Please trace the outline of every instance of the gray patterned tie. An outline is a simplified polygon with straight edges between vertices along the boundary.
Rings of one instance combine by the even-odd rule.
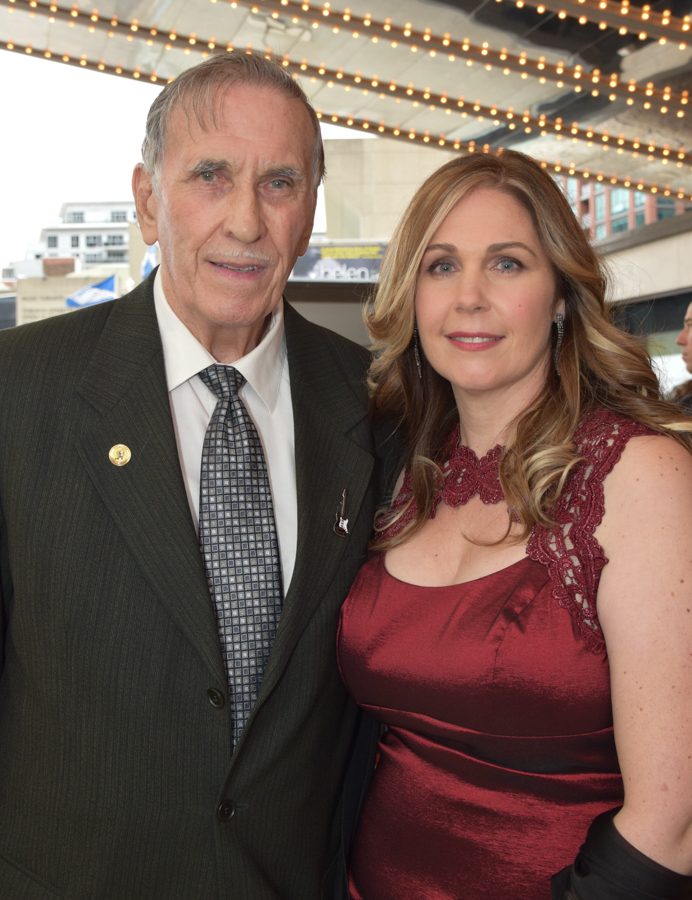
[[[238,740],[254,706],[277,629],[283,597],[279,552],[269,480],[263,451],[256,428],[238,394],[246,379],[231,366],[214,365],[199,373],[199,378],[219,398],[205,436],[201,463],[199,533],[210,590],[215,606],[233,711],[234,747]]]

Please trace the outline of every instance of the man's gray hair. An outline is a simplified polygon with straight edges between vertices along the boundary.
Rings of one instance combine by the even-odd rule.
[[[237,51],[220,53],[183,72],[163,89],[152,104],[148,114],[142,152],[144,169],[148,174],[157,193],[171,113],[179,104],[188,115],[193,114],[201,128],[206,129],[215,125],[215,102],[220,91],[224,92],[236,84],[242,84],[275,89],[288,98],[299,101],[308,113],[313,128],[313,150],[312,185],[315,190],[321,182],[325,172],[324,153],[319,120],[304,91],[293,77],[278,63],[259,54]]]

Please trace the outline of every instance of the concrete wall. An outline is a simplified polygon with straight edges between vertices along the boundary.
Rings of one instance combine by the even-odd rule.
[[[660,296],[678,292],[692,287],[692,213],[686,213],[680,216],[662,220],[634,231],[616,235],[602,243],[600,248],[605,257],[610,276],[610,300],[621,301]]]
[[[325,140],[327,175],[324,187],[327,222],[327,236],[332,240],[348,239],[389,240],[396,224],[414,193],[427,176],[453,156],[438,149],[408,144],[380,137],[378,140]]]

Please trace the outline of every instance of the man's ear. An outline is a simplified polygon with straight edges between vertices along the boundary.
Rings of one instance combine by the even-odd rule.
[[[143,163],[138,163],[133,172],[132,187],[137,213],[138,221],[144,241],[148,245],[153,245],[158,239],[157,215],[158,209],[158,201],[149,174],[144,170]]]
[[[301,241],[298,250],[298,257],[303,256],[307,251],[312,233],[317,202],[317,189],[315,189],[312,210],[312,214],[306,223],[304,231],[301,237]]]

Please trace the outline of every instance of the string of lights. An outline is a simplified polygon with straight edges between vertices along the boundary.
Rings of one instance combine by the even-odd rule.
[[[168,51],[174,46],[183,48],[187,52],[194,50],[206,55],[217,46],[213,39],[198,42],[195,34],[178,36],[175,31],[159,31],[156,27],[141,26],[136,18],[128,22],[120,22],[116,16],[108,17],[100,16],[96,10],[91,13],[80,11],[76,2],[71,9],[59,6],[55,3],[38,2],[40,0],[0,0],[0,6],[8,7],[10,12],[16,9],[27,11],[31,17],[36,15],[47,16],[50,22],[60,21],[67,22],[73,26],[77,24],[87,27],[89,32],[93,33],[97,30],[106,31],[109,37],[124,36],[128,41],[143,40],[150,46],[156,43],[163,44]]]
[[[527,110],[522,114],[510,109],[501,109],[495,104],[488,106],[475,102],[466,101],[463,97],[451,98],[445,93],[439,94],[432,93],[429,88],[422,90],[410,83],[405,87],[397,85],[395,80],[385,85],[376,77],[364,79],[359,71],[354,74],[344,72],[342,68],[335,70],[312,64],[305,59],[300,63],[292,62],[286,54],[280,61],[292,71],[311,79],[324,81],[331,87],[336,83],[348,90],[355,88],[366,94],[373,90],[382,98],[388,96],[409,102],[416,106],[423,104],[434,110],[439,107],[449,114],[457,112],[464,118],[470,116],[482,121],[488,117],[496,127],[505,122],[511,131],[536,132],[543,138],[550,132],[558,137],[600,145],[605,152],[612,147],[618,153],[629,152],[636,158],[641,154],[646,155],[649,161],[657,159],[663,162],[675,161],[678,167],[692,161],[682,148],[671,150],[669,146],[660,147],[651,142],[627,139],[621,134],[616,137],[587,127],[581,127],[578,122],[566,123],[560,118],[553,120],[544,116],[534,117]],[[152,29],[143,29],[140,33],[153,43],[154,38],[161,43],[171,42],[171,33],[151,33]],[[80,18],[79,10],[74,17],[73,11],[57,8],[55,15],[70,21]],[[174,39],[183,41],[205,53],[206,42],[189,44],[190,38],[176,35]],[[88,17],[91,31],[104,25],[103,21],[94,23],[93,14]],[[39,9],[38,0],[25,0],[30,9]],[[109,28],[128,28],[123,24],[113,25],[113,19],[106,22]],[[129,35],[135,34],[129,27]],[[36,7],[30,5],[35,1]]]
[[[363,77],[360,71],[355,74],[311,64],[305,59],[299,64],[289,59],[287,55],[278,60],[291,71],[315,81],[325,81],[330,88],[337,84],[348,90],[355,88],[366,94],[372,91],[382,99],[388,96],[411,102],[415,106],[425,105],[432,110],[442,109],[450,115],[460,114],[463,118],[473,117],[481,121],[489,118],[496,127],[506,123],[509,130],[545,137],[550,134],[576,141],[586,141],[590,146],[599,145],[606,151],[612,148],[618,153],[631,152],[634,158],[644,155],[650,162],[657,158],[665,164],[674,160],[681,169],[686,164],[692,164],[692,155],[687,154],[683,148],[671,150],[668,144],[661,148],[652,142],[626,139],[622,134],[616,136],[587,127],[580,126],[578,122],[564,122],[562,118],[548,119],[543,115],[536,117],[525,111],[521,113],[510,108],[505,110],[496,105],[488,106],[480,103],[431,92],[428,88],[422,90],[409,83],[406,87],[397,85],[396,81],[384,82],[376,78]]]
[[[622,35],[629,33],[636,35],[641,41],[649,38],[658,39],[661,44],[681,42],[686,46],[691,25],[689,14],[681,18],[672,16],[670,10],[654,11],[648,3],[642,6],[631,5],[629,0],[571,0],[508,0],[520,9],[528,5],[542,15],[547,11],[557,14],[560,19],[571,17],[583,26],[588,22],[598,25],[602,31],[609,27],[616,29]]]
[[[375,123],[366,118],[342,115],[318,109],[317,114],[318,118],[344,127],[373,132],[388,137],[452,151],[470,153],[478,152],[489,153],[502,153],[502,147],[495,152],[486,144],[480,148],[475,141],[466,142],[456,139],[448,139],[442,134],[434,134],[388,125],[383,121]],[[48,48],[41,49],[8,41],[0,41],[0,50],[36,55],[57,62],[130,79],[155,83],[167,80],[159,78],[156,72],[144,72],[140,68],[130,69],[119,64],[115,66],[109,65],[102,59],[97,62],[89,59],[83,53],[79,58],[64,54],[55,53]],[[541,160],[540,165],[547,169],[584,180],[592,179],[596,181],[655,194],[659,193],[666,197],[675,196],[679,199],[686,199],[686,194],[682,188],[674,189],[667,185],[663,187],[627,177],[607,176],[601,171],[595,173],[589,170],[579,168],[573,163],[566,164]],[[692,201],[692,192],[688,198]]]
[[[415,29],[409,21],[403,27],[393,23],[390,16],[380,23],[369,15],[357,16],[347,8],[342,12],[335,10],[327,0],[320,6],[297,0],[231,0],[231,7],[249,7],[253,13],[266,12],[272,18],[289,17],[293,25],[304,21],[312,28],[327,27],[336,33],[347,31],[355,37],[366,37],[376,43],[382,40],[387,41],[394,48],[406,44],[413,52],[423,51],[432,56],[446,56],[450,61],[463,60],[469,65],[479,62],[487,69],[501,69],[504,74],[519,73],[522,78],[535,77],[542,83],[553,81],[558,87],[571,86],[576,92],[589,91],[596,97],[601,93],[612,101],[624,97],[631,106],[638,99],[642,100],[645,109],[650,109],[657,100],[662,103],[660,111],[666,113],[673,107],[686,106],[689,99],[688,90],[676,95],[668,86],[658,90],[651,81],[645,85],[637,83],[636,79],[621,81],[618,73],[604,74],[597,69],[587,70],[579,64],[572,67],[562,62],[555,64],[548,63],[543,55],[535,60],[522,51],[518,56],[508,52],[506,48],[494,51],[486,41],[481,45],[474,45],[466,38],[459,40],[446,33],[442,36],[432,34],[431,28]],[[684,109],[677,109],[679,117],[684,116]],[[686,42],[680,42],[681,49],[686,48]]]
[[[34,48],[31,44],[25,45],[16,43],[12,40],[6,41],[0,40],[0,49],[39,56],[51,61],[58,62],[76,67],[137,80],[149,81],[153,83],[170,81],[174,78],[160,79],[156,72],[144,73],[138,68],[128,69],[119,64],[109,65],[102,59],[97,62],[89,59],[83,54],[79,57],[71,56],[66,53],[62,54],[51,51],[50,48]]]
[[[460,52],[467,65],[479,62],[487,69],[499,68],[506,74],[518,71],[522,78],[537,77],[542,84],[551,79],[561,88],[569,85],[576,93],[589,92],[594,96],[602,94],[612,100],[625,97],[628,105],[634,105],[635,99],[642,101],[644,109],[651,109],[655,103],[661,113],[671,112],[681,119],[689,102],[689,92],[673,93],[668,86],[658,90],[651,81],[644,86],[633,79],[621,82],[617,73],[606,75],[595,69],[588,71],[578,64],[573,67],[548,63],[543,56],[533,60],[523,52],[518,56],[509,54],[504,47],[501,51],[491,50],[486,41],[482,46],[473,45],[467,40],[453,41],[447,33],[442,38],[433,36],[429,28],[422,32],[413,30],[409,22],[402,28],[392,24],[388,17],[382,24],[369,17],[356,17],[348,11],[334,12],[327,1],[320,10],[292,0],[231,0],[231,7],[249,7],[253,13],[268,12],[270,18],[278,19],[282,15],[291,15],[292,23],[309,22],[311,28],[317,28],[331,16],[332,30],[337,32],[343,28],[359,38],[364,30],[376,42],[383,34],[394,47],[406,42],[412,50],[423,49],[434,57],[441,50],[453,61]],[[115,17],[109,18],[100,16],[97,11],[90,13],[80,11],[76,3],[70,9],[40,0],[0,0],[0,6],[26,10],[31,15],[46,15],[54,21],[60,19],[86,25],[92,32],[96,29],[106,30],[110,36],[125,35],[128,40],[143,39],[147,44],[162,43],[166,49],[183,46],[186,52],[212,50],[218,46],[215,39],[203,39],[194,34],[186,35],[142,25],[135,19],[129,22],[121,22]],[[314,14],[321,11],[322,23]]]

